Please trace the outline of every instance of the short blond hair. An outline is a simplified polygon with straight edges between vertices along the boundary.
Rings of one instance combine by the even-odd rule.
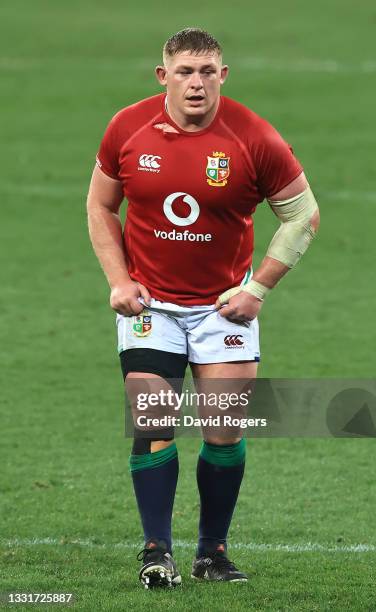
[[[212,52],[222,56],[222,48],[218,41],[210,34],[206,31],[198,28],[186,28],[171,36],[164,45],[163,50],[163,57],[164,61],[183,51],[187,51],[193,54],[199,54],[207,52]]]

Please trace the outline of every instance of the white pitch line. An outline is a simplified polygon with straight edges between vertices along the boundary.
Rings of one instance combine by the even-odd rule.
[[[354,63],[349,63],[334,59],[323,59],[303,58],[299,60],[291,59],[280,59],[252,56],[244,57],[230,57],[229,62],[235,69],[240,69],[258,71],[266,71],[302,73],[351,74],[368,74],[376,72],[376,60],[365,60]],[[83,62],[77,59],[65,60],[60,66],[58,62],[42,58],[10,57],[0,57],[0,70],[14,71],[39,69],[53,66],[55,72],[59,73],[59,68],[64,70],[69,68],[79,69],[83,67],[87,70],[91,67],[97,70],[106,70],[135,71],[152,69],[159,60],[157,57],[141,58],[127,62],[120,59],[102,60],[97,58],[87,59]]]
[[[289,544],[244,543],[237,542],[233,543],[229,542],[229,548],[254,552],[275,552],[298,553],[310,552],[333,553],[363,553],[376,552],[376,545],[370,544],[329,545],[312,542]],[[0,545],[11,548],[16,547],[29,547],[45,545],[50,546],[62,546],[77,545],[88,548],[111,549],[115,549],[119,548],[124,549],[130,548],[139,549],[143,546],[141,542],[125,542],[103,543],[95,542],[95,538],[91,539],[74,539],[67,541],[61,539],[48,537],[46,538],[18,539],[1,540]],[[174,547],[181,548],[194,549],[196,544],[182,540],[175,540]]]
[[[342,62],[334,59],[320,60],[313,59],[289,60],[282,60],[270,58],[245,57],[234,61],[236,67],[253,70],[267,70],[281,72],[296,72],[327,73],[367,74],[376,72],[376,61],[372,60],[363,61],[356,64]]]
[[[78,186],[58,183],[45,185],[41,184],[29,184],[18,185],[10,183],[4,183],[0,185],[0,193],[25,196],[29,195],[38,196],[45,198],[60,198],[76,196],[81,199],[85,199],[87,195],[88,186]],[[318,191],[320,197],[327,199],[351,200],[358,201],[376,201],[376,191],[336,190]]]

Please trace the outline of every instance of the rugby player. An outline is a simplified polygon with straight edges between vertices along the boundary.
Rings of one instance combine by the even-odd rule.
[[[173,35],[163,46],[163,64],[156,67],[156,78],[166,91],[120,110],[109,123],[100,146],[88,196],[89,231],[93,247],[110,285],[110,305],[117,313],[118,345],[123,376],[127,381],[150,376],[164,384],[167,379],[183,379],[188,362],[195,378],[255,379],[260,356],[257,317],[267,294],[304,254],[319,226],[319,209],[300,164],[289,145],[269,123],[238,102],[221,95],[220,90],[228,75],[228,66],[223,64],[221,45],[207,32],[190,27]],[[160,431],[155,440],[136,435],[129,463],[146,543],[139,557],[142,562],[139,578],[145,587],[180,585],[181,578],[172,555],[171,519],[178,474],[178,453],[171,431]],[[198,458],[197,479],[200,501],[199,537],[191,577],[213,581],[245,581],[248,577],[228,559],[226,539],[244,473],[245,441],[237,436],[220,439],[210,432],[205,438]],[[252,272],[253,234],[253,212],[265,198],[281,223],[259,267]],[[124,198],[128,200],[127,216],[123,232],[118,210]]]

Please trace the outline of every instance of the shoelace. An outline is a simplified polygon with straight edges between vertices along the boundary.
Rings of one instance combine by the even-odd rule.
[[[232,561],[231,561],[222,553],[216,553],[213,557],[213,565],[221,569],[226,569],[232,571],[237,571],[237,569]]]
[[[161,548],[157,546],[156,546],[152,548],[145,548],[140,551],[137,555],[137,560],[140,561],[145,560],[145,557],[150,554],[159,553],[162,555],[165,554],[166,551]]]

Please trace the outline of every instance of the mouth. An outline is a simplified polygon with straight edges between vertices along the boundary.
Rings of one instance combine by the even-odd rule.
[[[197,105],[201,103],[205,99],[204,96],[200,95],[201,94],[197,94],[195,95],[187,96],[187,100],[194,105]]]

